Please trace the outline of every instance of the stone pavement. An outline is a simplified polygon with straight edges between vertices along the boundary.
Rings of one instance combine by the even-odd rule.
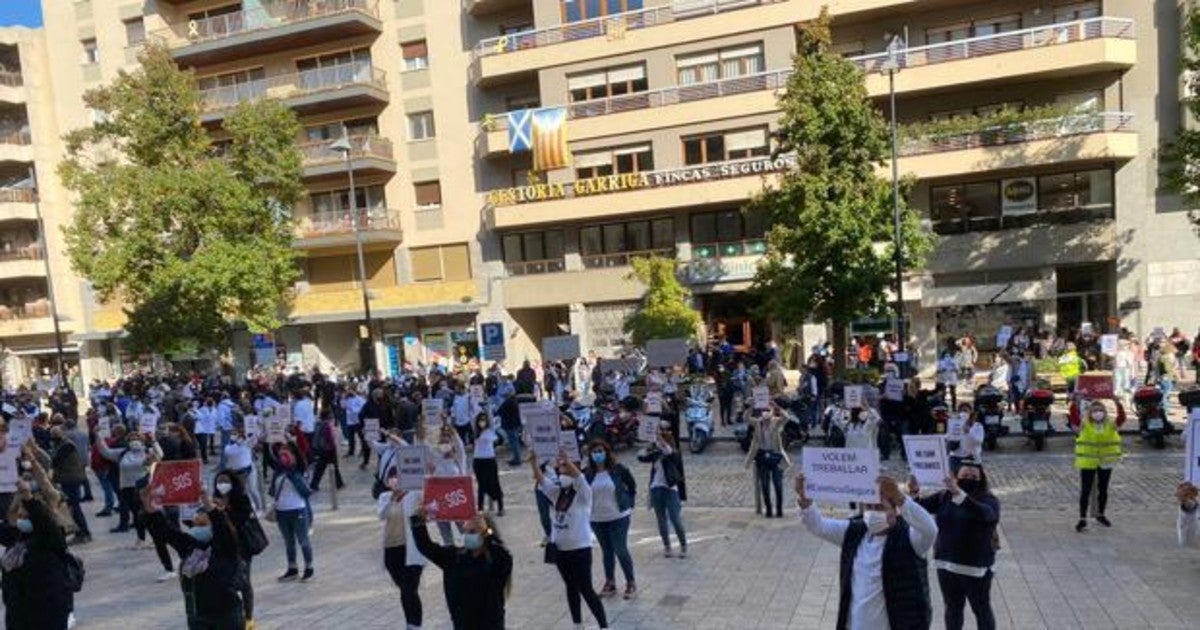
[[[1177,436],[1166,451],[1154,452],[1126,440],[1132,453],[1114,473],[1110,512],[1115,527],[1073,532],[1076,478],[1065,437],[1054,440],[1047,452],[1034,453],[1015,439],[1004,442],[1000,453],[984,455],[993,483],[1003,503],[1002,538],[992,599],[1002,628],[1192,628],[1200,626],[1200,552],[1176,547],[1172,493],[1183,463]],[[807,534],[789,509],[787,519],[769,520],[754,516],[749,476],[741,467],[741,453],[732,443],[717,443],[706,453],[685,458],[691,497],[683,511],[691,546],[688,559],[663,559],[652,513],[645,509],[645,488],[641,490],[630,538],[641,593],[635,601],[606,601],[613,628],[833,628],[837,609],[837,549]],[[399,596],[383,569],[379,527],[369,496],[369,476],[352,466],[338,512],[328,511],[328,496],[318,495],[315,540],[317,578],[309,584],[277,584],[274,578],[284,570],[282,546],[272,525],[267,527],[273,545],[254,562],[259,628],[403,628]],[[183,603],[177,582],[154,583],[160,569],[152,551],[128,550],[134,536],[107,534],[111,519],[93,519],[97,542],[79,549],[88,569],[88,581],[76,604],[81,629],[184,628]],[[501,479],[512,505],[499,526],[515,556],[514,586],[508,609],[508,626],[515,628],[571,628],[560,580],[552,567],[541,564],[540,532],[526,469],[504,470]],[[449,628],[439,569],[429,566],[421,581],[427,628]],[[941,627],[940,593],[931,575],[936,627]],[[646,467],[633,463],[638,482],[646,483]],[[601,576],[600,553],[596,549],[594,575]],[[790,488],[784,500],[793,506]],[[895,460],[889,469],[903,470]]]

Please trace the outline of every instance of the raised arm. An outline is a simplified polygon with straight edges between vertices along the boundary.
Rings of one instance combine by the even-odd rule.
[[[414,543],[421,554],[444,571],[452,565],[457,551],[452,548],[448,548],[433,542],[430,538],[421,510],[410,518],[410,525]]]
[[[809,532],[826,541],[841,546],[850,521],[842,519],[830,519],[823,516],[819,508],[806,496],[804,474],[798,474],[794,479],[794,486],[801,519],[805,527]]]

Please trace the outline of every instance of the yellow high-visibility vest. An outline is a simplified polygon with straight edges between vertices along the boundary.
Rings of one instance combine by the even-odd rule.
[[[1075,442],[1075,468],[1085,470],[1092,470],[1116,463],[1122,456],[1122,442],[1115,423],[1107,420],[1099,429],[1092,420],[1084,419],[1081,428]]]

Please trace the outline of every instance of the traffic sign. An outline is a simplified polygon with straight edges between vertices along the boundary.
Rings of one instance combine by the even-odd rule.
[[[499,322],[493,322],[480,324],[480,335],[482,342],[483,356],[486,360],[495,361],[503,361],[506,357],[505,342],[503,324]]]

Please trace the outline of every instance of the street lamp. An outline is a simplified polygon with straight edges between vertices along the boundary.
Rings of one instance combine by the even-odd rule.
[[[342,154],[346,168],[349,184],[349,205],[354,232],[357,261],[364,315],[364,329],[360,331],[360,358],[367,374],[373,373],[375,367],[373,325],[366,280],[364,255],[360,219],[357,208],[355,183],[351,159],[353,147],[347,131],[343,125],[341,138],[331,144],[330,150]]]
[[[40,208],[40,191],[37,181],[37,175],[34,167],[30,166],[28,170],[29,176],[22,186],[32,191],[39,236],[39,247],[43,260],[47,286],[48,298],[52,319],[56,352],[57,370],[62,387],[67,381],[65,369],[64,353],[59,322],[55,292],[46,237],[46,233],[44,221]]]
[[[901,222],[899,198],[898,149],[898,136],[895,77],[901,68],[900,54],[907,47],[904,38],[899,35],[893,35],[886,48],[886,58],[880,67],[880,72],[888,74],[889,82],[891,153],[891,161],[894,252],[896,296],[895,313],[896,318],[897,348],[898,353],[905,353],[906,339],[905,312],[903,288],[903,267]],[[907,361],[898,367],[903,371]]]

